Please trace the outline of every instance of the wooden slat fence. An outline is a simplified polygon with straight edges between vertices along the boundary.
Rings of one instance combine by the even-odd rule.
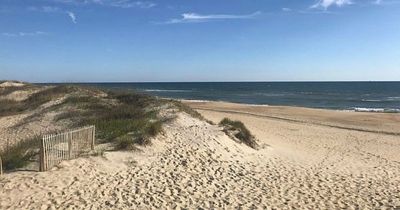
[[[79,156],[83,153],[94,149],[95,135],[95,126],[89,126],[83,128],[62,133],[47,135],[43,136],[41,143],[40,150],[40,171],[46,171],[59,164],[61,161],[73,159]]]
[[[3,172],[2,165],[2,159],[0,155],[0,176],[1,176]]]

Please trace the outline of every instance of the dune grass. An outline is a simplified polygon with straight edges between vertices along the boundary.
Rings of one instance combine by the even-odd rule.
[[[42,91],[33,94],[25,100],[21,101],[5,100],[0,100],[0,116],[4,116],[18,114],[24,111],[30,110],[34,110],[41,105],[66,94],[74,91],[76,89],[71,86],[57,86],[55,87],[51,87]],[[37,155],[39,146],[39,141],[40,137],[35,137],[20,141],[17,144],[7,145],[0,153],[3,162],[3,166],[5,170],[11,170],[23,167],[27,165],[33,157]],[[27,86],[6,88],[8,92],[11,88],[13,91],[29,88],[38,88],[37,86],[31,85],[25,85]],[[4,90],[2,93],[5,94]]]
[[[29,110],[33,110],[46,103],[52,100],[61,96],[75,91],[77,87],[71,86],[64,85],[60,86],[57,86],[46,89],[33,94],[26,99],[22,101],[4,100],[0,100],[0,116],[3,116],[17,114],[21,112]]]
[[[107,91],[107,95],[97,89],[65,85],[49,88],[34,94],[27,99],[20,102],[0,100],[0,115],[10,115],[19,113],[28,110],[34,110],[44,103],[66,96],[64,101],[45,110],[46,111],[56,111],[63,112],[56,117],[56,121],[66,120],[70,122],[68,129],[75,128],[87,125],[96,125],[96,138],[99,144],[109,142],[114,144],[116,149],[133,149],[135,145],[147,145],[151,144],[151,138],[162,132],[162,125],[163,121],[159,119],[157,107],[161,104],[156,98],[132,92],[111,92]],[[4,170],[10,170],[23,167],[37,154],[39,146],[39,142],[38,138],[31,138],[11,146],[0,153],[3,160]],[[103,93],[101,97],[96,93]]]
[[[2,159],[3,169],[7,171],[13,170],[18,168],[22,168],[30,163],[32,158],[38,154],[38,150],[40,142],[40,137],[38,136],[36,137],[31,138],[21,141],[14,145],[8,147],[8,146],[2,151],[0,151],[0,155]]]
[[[58,116],[58,120],[67,119],[73,119],[76,127],[91,124],[96,125],[96,136],[101,143],[110,142],[115,143],[117,149],[125,149],[132,148],[134,144],[146,145],[150,144],[150,138],[158,134],[162,129],[162,123],[158,116],[158,112],[156,108],[160,103],[155,98],[145,95],[139,94],[132,92],[114,92],[109,92],[107,97],[102,99],[91,96],[74,96],[69,98],[64,101],[63,105],[69,105],[70,110]]]
[[[228,134],[228,135],[232,135],[244,143],[252,148],[257,149],[258,145],[256,141],[254,136],[251,133],[241,121],[234,121],[228,118],[225,118],[220,121],[219,125],[220,125],[224,127],[224,132]]]
[[[8,95],[9,94],[15,91],[19,91],[32,90],[39,87],[36,86],[31,84],[25,84],[22,86],[16,86],[4,87],[0,87],[0,96]],[[4,82],[0,82],[0,86],[2,83]]]
[[[175,100],[168,99],[164,99],[165,102],[167,103],[171,103],[174,107],[178,109],[179,111],[184,112],[195,118],[202,120],[206,120],[201,114],[187,105],[179,101]]]

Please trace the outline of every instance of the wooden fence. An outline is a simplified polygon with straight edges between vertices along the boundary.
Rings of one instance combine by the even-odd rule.
[[[61,161],[75,158],[79,156],[83,153],[94,149],[95,133],[95,126],[89,126],[83,128],[63,133],[48,135],[43,136],[40,147],[40,171],[46,171],[59,164]]]

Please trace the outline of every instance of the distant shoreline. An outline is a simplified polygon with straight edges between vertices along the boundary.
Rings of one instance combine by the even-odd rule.
[[[207,101],[180,100],[184,103],[196,110],[216,112],[228,114],[245,115],[255,117],[304,124],[309,124],[334,128],[350,130],[364,132],[382,134],[400,136],[399,128],[400,114],[396,113],[385,113],[345,111],[302,107],[286,106],[255,106],[246,104],[225,102]]]
[[[154,81],[136,82],[122,81],[120,82],[32,82],[32,84],[39,84],[37,85],[46,84],[53,84],[57,85],[64,84],[118,84],[120,83],[127,84],[138,83],[136,84],[157,83],[395,83],[400,82],[400,81],[188,81],[190,82],[182,81]],[[7,81],[9,80],[5,80],[3,81]]]
[[[314,107],[297,106],[293,105],[279,105],[259,104],[254,104],[235,102],[228,101],[214,100],[207,100],[187,99],[166,98],[162,98],[164,99],[177,100],[183,102],[198,102],[200,103],[205,102],[203,103],[212,102],[217,102],[226,103],[239,104],[249,106],[253,106],[258,107],[256,106],[263,107],[279,107],[298,108],[302,108],[314,110],[325,110],[343,112],[351,112],[368,113],[372,113],[391,114],[400,114],[400,109],[390,109],[386,111],[385,110],[384,108],[357,108],[353,110],[349,109],[336,109],[332,108]]]

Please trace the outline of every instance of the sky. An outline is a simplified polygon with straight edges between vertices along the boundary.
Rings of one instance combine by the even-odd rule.
[[[184,0],[16,0],[0,0],[0,80],[21,80],[31,82],[163,82],[208,81],[400,81],[400,0]]]

